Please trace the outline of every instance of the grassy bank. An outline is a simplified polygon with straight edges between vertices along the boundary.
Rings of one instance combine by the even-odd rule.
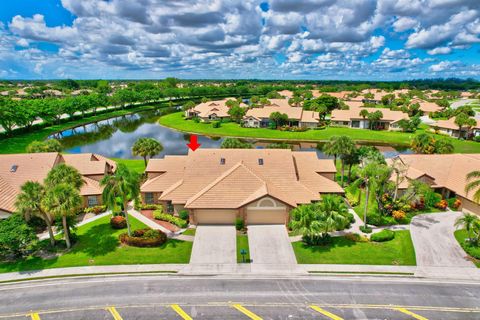
[[[213,128],[212,124],[198,123],[191,120],[185,120],[182,116],[183,112],[178,112],[162,116],[159,121],[160,124],[180,131],[195,133],[213,136],[227,136],[248,138],[288,140],[319,141],[324,141],[329,139],[333,136],[346,135],[357,141],[385,144],[409,146],[411,141],[415,135],[426,131],[423,127],[418,129],[416,133],[411,133],[384,131],[379,131],[333,127],[328,127],[322,130],[310,130],[303,132],[288,132],[263,128],[244,128],[233,122],[225,123],[219,128]],[[457,139],[442,136],[438,136],[452,141],[456,152],[463,153],[473,153],[480,152],[480,143],[469,141],[461,141]]]
[[[351,264],[374,265],[416,265],[415,251],[411,240],[409,231],[396,231],[394,240],[384,242],[358,242],[342,237],[333,237],[331,244],[324,246],[307,246],[301,242],[296,242],[292,243],[293,247],[298,263],[303,264]]]
[[[126,232],[126,229],[120,230],[116,230],[112,229],[109,223],[110,216],[106,216],[78,228],[76,232],[78,238],[76,243],[69,252],[49,259],[43,259],[39,257],[32,257],[12,263],[4,263],[0,264],[0,272],[7,272],[69,267],[100,265],[145,264],[180,263],[189,263],[192,246],[192,242],[187,242],[169,239],[165,244],[160,247],[154,248],[141,248],[125,246],[120,245],[118,238],[120,234]],[[132,217],[130,219],[133,229],[147,228],[144,224]]]
[[[244,249],[248,252],[245,256],[245,260],[247,263],[250,262],[250,253],[248,241],[248,236],[246,235],[237,235],[236,240],[237,261],[237,262],[242,264],[243,260],[242,256],[240,253],[241,249]]]
[[[466,243],[466,239],[468,238],[468,233],[465,229],[455,230],[454,235],[457,241],[460,245],[465,251],[472,259],[472,260],[479,269],[480,267],[480,246],[473,246],[470,244]]]

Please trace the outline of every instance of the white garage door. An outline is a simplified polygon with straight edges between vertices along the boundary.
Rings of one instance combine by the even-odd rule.
[[[247,224],[251,225],[252,224],[285,224],[287,220],[287,213],[285,209],[247,209]]]
[[[197,224],[234,224],[237,212],[237,210],[213,209],[199,209],[194,212],[195,217]]]

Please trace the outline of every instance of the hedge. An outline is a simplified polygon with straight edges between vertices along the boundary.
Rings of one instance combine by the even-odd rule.
[[[155,230],[146,228],[148,229],[141,229],[133,231],[131,236],[128,235],[128,233],[124,233],[119,236],[121,243],[131,246],[140,247],[155,247],[159,246],[163,244],[168,240],[166,234],[159,230]]]
[[[371,235],[371,240],[377,242],[383,242],[392,240],[395,236],[395,232],[387,229],[385,229],[377,233]]]
[[[160,210],[157,210],[153,212],[153,214],[154,218],[158,220],[169,222],[181,228],[185,228],[188,226],[188,222],[184,220],[169,214],[162,213]]]

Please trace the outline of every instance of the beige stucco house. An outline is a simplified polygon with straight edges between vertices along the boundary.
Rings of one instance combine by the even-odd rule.
[[[43,182],[50,170],[58,164],[65,163],[76,168],[83,175],[84,183],[79,193],[83,198],[83,207],[99,205],[102,201],[101,196],[103,189],[98,182],[107,174],[111,174],[117,166],[115,162],[100,155],[91,153],[79,154],[63,154],[55,153],[10,154],[0,155],[0,218],[8,217],[11,213],[15,211],[15,204],[16,198],[20,191],[21,186],[28,181]]]
[[[295,152],[283,149],[200,149],[185,156],[166,156],[162,159],[151,159],[146,169],[147,180],[141,187],[142,202],[162,204],[167,211],[177,213],[182,210],[188,210],[191,224],[233,224],[237,218],[243,218],[246,224],[276,223],[285,225],[289,220],[289,211],[298,205],[320,200],[322,194],[344,194],[343,190],[334,180],[336,169],[332,160],[322,160],[313,152]]]
[[[462,137],[470,138],[471,137],[480,135],[480,120],[477,120],[476,126],[469,128],[463,126],[462,131],[460,134],[460,128],[455,122],[455,116],[447,120],[439,120],[434,123],[429,124],[432,130],[454,137],[459,137],[462,133]]]
[[[206,103],[201,103],[192,108],[185,111],[185,117],[188,118],[198,117],[202,121],[218,120],[228,118],[231,116],[228,114],[229,108],[226,104],[228,100],[236,100],[236,98],[224,98],[226,99],[204,102]],[[240,102],[240,106],[245,108],[249,107],[245,104]]]
[[[445,198],[456,197],[462,201],[462,210],[480,215],[480,205],[473,200],[473,192],[465,193],[465,187],[467,183],[466,175],[475,170],[480,170],[480,154],[436,154],[432,155],[420,154],[413,154],[411,155],[401,155],[397,157],[405,166],[405,172],[399,179],[400,183],[399,190],[406,190],[409,186],[409,180],[418,180],[428,184],[434,189],[443,195]],[[396,181],[396,175],[392,174],[392,181]]]
[[[383,116],[375,125],[375,129],[380,130],[389,130],[393,131],[402,129],[398,126],[398,122],[403,119],[409,120],[408,114],[398,111],[393,111],[387,108],[371,108],[353,107],[351,106],[349,110],[338,110],[336,109],[332,111],[330,120],[332,125],[349,127],[352,128],[366,129],[370,128],[370,121],[366,118],[362,117],[360,114],[362,110],[366,110],[370,113],[378,111],[382,112]]]

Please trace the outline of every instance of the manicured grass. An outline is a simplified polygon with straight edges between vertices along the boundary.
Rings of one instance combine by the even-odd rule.
[[[332,237],[332,244],[324,246],[307,246],[301,241],[292,243],[293,247],[298,263],[303,264],[351,264],[374,265],[416,265],[415,251],[410,237],[410,233],[407,229],[406,231],[396,231],[394,240],[379,243],[373,242],[355,242],[344,237]]]
[[[145,170],[144,160],[142,159],[125,159],[117,158],[113,158],[111,159],[118,163],[122,163],[126,165],[132,170],[138,173],[143,173]]]
[[[0,264],[0,272],[7,272],[78,266],[107,265],[136,264],[189,263],[192,246],[192,242],[187,242],[176,240],[168,240],[165,244],[160,247],[154,248],[141,248],[125,246],[121,246],[118,239],[119,234],[126,232],[126,229],[120,230],[115,230],[111,228],[109,222],[110,216],[106,216],[78,228],[76,232],[78,239],[70,252],[48,260],[37,257],[31,257],[15,263],[4,263]],[[130,216],[131,225],[133,230],[147,227],[144,224]]]
[[[465,229],[455,230],[454,235],[456,239],[460,245],[465,251],[468,254],[472,257],[472,260],[479,269],[480,267],[480,246],[475,247],[469,244],[466,244],[465,240],[468,238],[468,233]]]
[[[196,232],[196,228],[191,228],[187,229],[185,232],[181,233],[184,235],[195,236]]]
[[[384,131],[378,131],[335,127],[331,127],[321,130],[310,130],[303,132],[287,132],[262,128],[244,128],[235,122],[223,123],[220,128],[213,128],[212,124],[201,123],[197,123],[191,120],[184,120],[182,111],[162,116],[159,121],[160,124],[180,131],[202,134],[213,136],[225,136],[266,139],[295,140],[313,140],[324,141],[329,139],[333,136],[346,135],[357,141],[398,145],[409,146],[412,139],[415,135],[425,132],[425,126],[421,126],[416,133],[411,133]],[[464,153],[471,153],[480,152],[480,143],[472,141],[463,141],[443,136],[438,135],[438,138],[445,138],[451,140],[455,148],[455,152]]]
[[[245,260],[248,264],[250,261],[250,253],[248,241],[248,236],[246,235],[237,235],[236,240],[237,250],[237,261],[238,263],[242,263],[243,261],[242,255],[240,253],[241,249],[245,249],[247,252],[247,254],[245,256]]]

